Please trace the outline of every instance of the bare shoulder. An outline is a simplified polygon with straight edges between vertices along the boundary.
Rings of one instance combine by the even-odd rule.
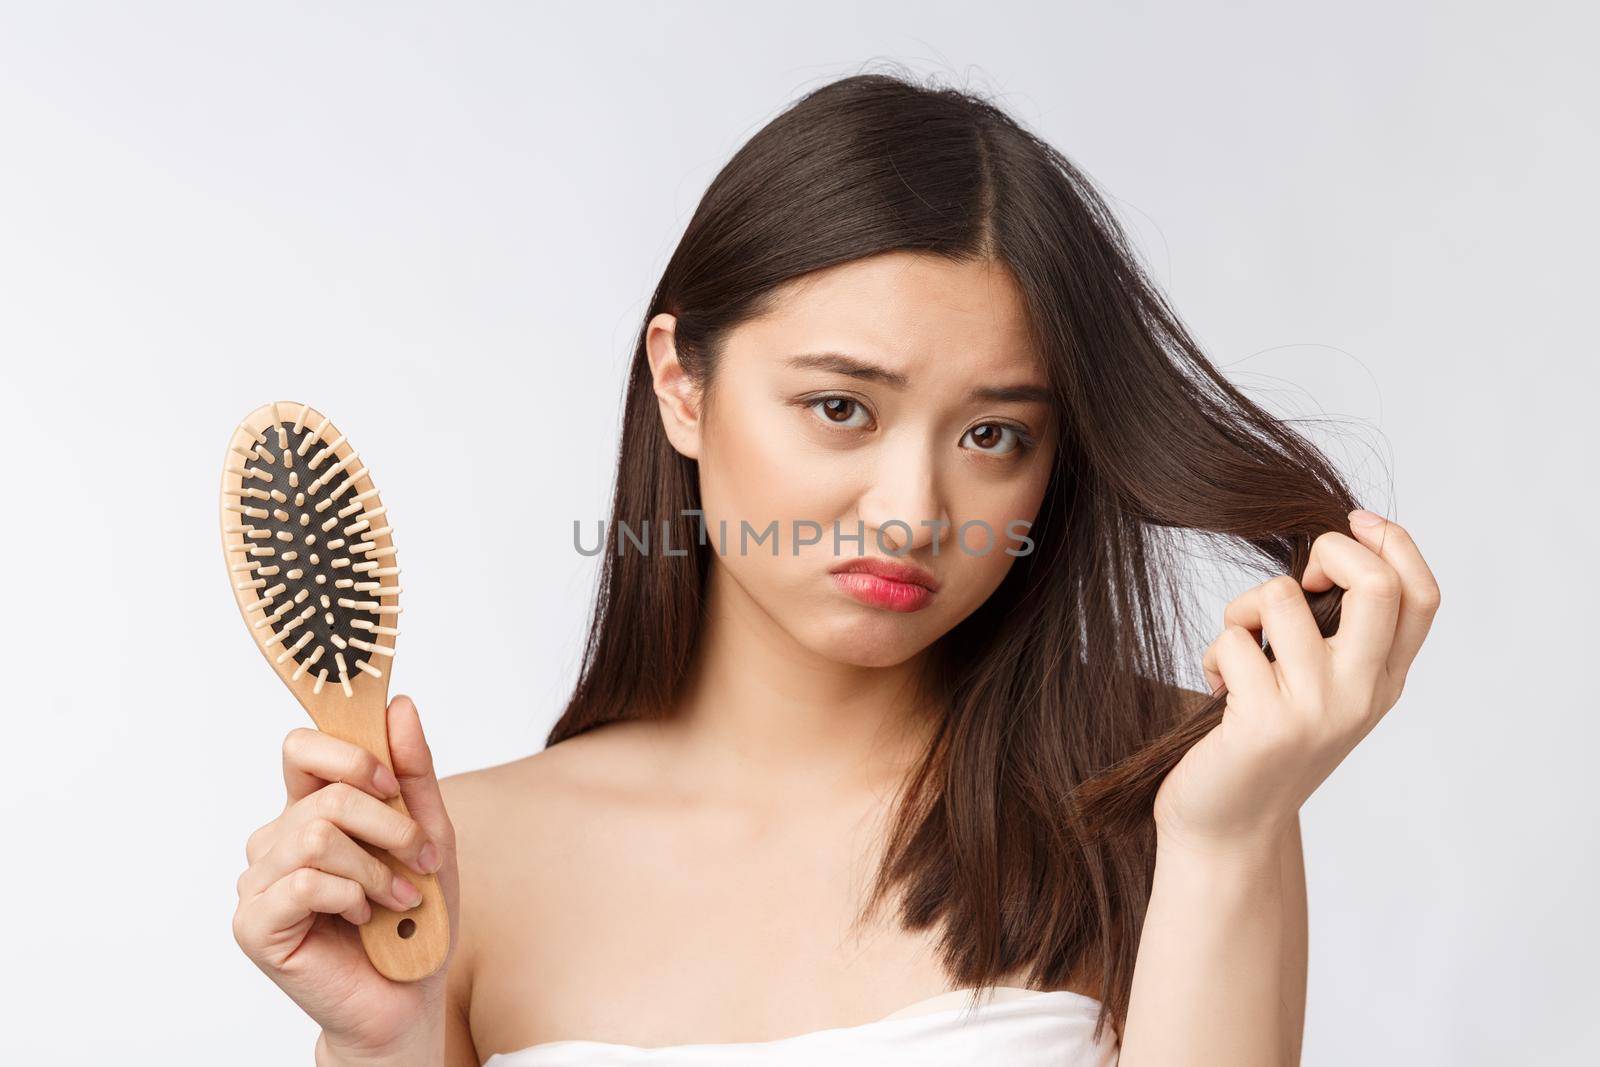
[[[632,801],[640,803],[662,760],[650,722],[621,721],[606,724],[516,760],[448,776],[440,781],[441,792],[456,831],[465,916],[470,900],[485,901],[526,873],[526,868],[567,854],[598,821]]]
[[[1175,709],[1177,713],[1176,721],[1182,721],[1188,718],[1213,697],[1209,691],[1194,689],[1161,679],[1155,679],[1145,675],[1135,675],[1141,693],[1153,696],[1158,695],[1163,698],[1163,704],[1169,698],[1176,697]]]
[[[1196,690],[1171,683],[1167,683],[1168,691],[1174,693],[1180,698],[1182,713],[1185,718],[1211,699],[1212,694],[1202,690]]]
[[[658,748],[654,743],[656,724],[640,721],[611,722],[522,758],[441,778],[440,788],[459,834],[464,820],[475,835],[492,834],[531,801],[554,803],[579,799],[593,801],[598,793],[626,791],[651,778],[651,772],[662,766]]]
[[[661,761],[650,724],[628,721],[607,724],[522,758],[441,778],[439,787],[456,833],[460,894],[458,946],[449,981],[453,1062],[470,1063],[474,1045],[492,1050],[506,1037],[499,1028],[525,1015],[496,998],[521,994],[525,974],[546,969],[527,964],[559,956],[561,930],[583,926],[587,886],[596,881],[595,855],[604,855],[620,834],[605,830],[627,824],[627,808],[648,804],[649,770]]]

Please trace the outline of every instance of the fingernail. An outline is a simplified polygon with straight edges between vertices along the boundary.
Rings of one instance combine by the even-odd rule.
[[[1365,509],[1358,509],[1351,512],[1349,516],[1355,525],[1370,526],[1379,524],[1384,521],[1383,517]]]
[[[420,890],[410,882],[401,877],[397,876],[393,879],[393,888],[396,898],[407,907],[413,907],[421,901],[422,897]]]
[[[373,784],[384,796],[393,795],[399,792],[399,784],[395,775],[387,766],[380,764],[373,776]]]
[[[441,864],[442,857],[436,845],[430,841],[424,845],[419,854],[419,864],[426,873],[434,873]]]

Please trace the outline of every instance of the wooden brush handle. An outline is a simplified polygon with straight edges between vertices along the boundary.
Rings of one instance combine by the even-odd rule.
[[[450,926],[447,906],[436,876],[415,872],[386,849],[358,840],[364,848],[418,888],[422,895],[421,904],[399,913],[371,900],[372,917],[358,928],[369,959],[382,975],[396,981],[414,981],[435,973],[444,962],[450,943]],[[356,697],[326,702],[317,707],[315,717],[319,730],[353,743],[374,754],[390,771],[394,769],[388,743],[386,709],[387,699],[383,686],[370,686],[357,691]],[[385,800],[392,809],[410,816],[402,795]]]

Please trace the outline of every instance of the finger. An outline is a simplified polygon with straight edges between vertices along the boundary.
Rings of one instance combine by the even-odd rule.
[[[1224,625],[1238,625],[1248,631],[1260,631],[1272,648],[1285,691],[1303,696],[1315,693],[1325,674],[1329,650],[1299,583],[1287,575],[1278,575],[1248,590],[1229,603],[1224,611]]]
[[[371,919],[371,906],[361,886],[355,881],[303,866],[291,872],[242,905],[244,925],[253,935],[264,939],[292,928],[314,913],[341,915],[353,924],[359,925]]]
[[[414,703],[407,695],[397,695],[387,708],[389,749],[406,807],[432,840],[445,849],[453,850],[455,845],[454,829],[445,807],[436,774],[430,747],[424,735],[419,714]],[[428,857],[437,861],[434,868],[443,863],[443,854]]]
[[[331,782],[344,782],[383,798],[395,795],[400,790],[395,776],[376,756],[360,746],[314,729],[301,727],[290,731],[285,738],[283,746],[283,771],[288,803],[292,804]]]
[[[1416,656],[1431,627],[1440,602],[1440,591],[1436,579],[1410,534],[1401,526],[1378,517],[1380,521],[1367,525],[1351,522],[1355,537],[1389,564],[1399,576],[1402,586],[1401,603],[1388,665],[1393,674],[1403,676]]]
[[[280,830],[284,816],[282,814],[257,828],[246,839],[246,856],[247,864],[253,864],[270,849]]]
[[[1328,531],[1314,540],[1301,583],[1310,591],[1324,591],[1336,584],[1346,590],[1341,600],[1339,630],[1327,640],[1339,658],[1357,666],[1364,673],[1375,678],[1383,672],[1395,638],[1402,588],[1400,577],[1393,567],[1365,545],[1338,531]]]
[[[1255,638],[1246,628],[1229,624],[1205,650],[1202,663],[1208,677],[1218,677],[1231,694],[1236,693],[1242,696],[1272,696],[1278,691],[1277,676]]]
[[[255,895],[299,867],[310,867],[357,882],[368,896],[394,911],[404,911],[420,902],[421,895],[414,885],[393,873],[390,867],[356,842],[330,821],[319,818],[301,825],[295,833],[280,838],[258,863],[252,864],[239,879],[240,899]]]
[[[1202,666],[1206,683],[1212,695],[1215,696],[1224,687],[1225,682],[1214,663],[1214,657],[1210,654],[1212,649],[1208,646],[1207,654],[1203,655]]]
[[[345,783],[332,783],[300,801],[288,811],[283,834],[292,834],[305,824],[319,818],[327,820],[352,837],[392,853],[415,870],[426,873],[419,860],[420,851],[430,842],[427,833],[414,819],[372,796]]]

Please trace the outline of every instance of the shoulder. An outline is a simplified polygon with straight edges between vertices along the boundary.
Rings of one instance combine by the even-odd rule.
[[[1209,691],[1194,689],[1172,682],[1142,674],[1131,675],[1134,689],[1142,701],[1156,711],[1156,718],[1151,724],[1159,731],[1187,720],[1213,698]]]
[[[440,780],[441,793],[457,833],[459,860],[465,886],[488,864],[499,863],[508,847],[524,849],[555,837],[581,832],[583,823],[640,796],[659,773],[664,762],[649,722],[619,721],[601,726],[525,757],[480,769],[454,774]]]
[[[1166,687],[1168,692],[1177,698],[1181,718],[1187,718],[1212,698],[1212,694],[1206,691],[1192,689],[1167,682]]]
[[[560,869],[571,871],[581,857],[605,855],[605,848],[647,821],[671,792],[673,760],[659,723],[641,720],[623,720],[604,724],[527,756],[441,779],[440,789],[456,832],[465,907],[481,909],[520,900],[527,888],[526,878],[545,879]]]
[[[486,815],[505,815],[505,802],[537,798],[551,800],[597,792],[626,790],[635,787],[663,765],[653,723],[637,720],[611,722],[519,759],[453,775],[440,779],[440,788],[454,817],[458,802],[469,820]]]
[[[562,896],[550,890],[562,881],[579,882],[584,852],[599,848],[610,835],[594,833],[615,813],[625,818],[628,804],[648,804],[643,794],[649,768],[662,760],[645,723],[615,721],[525,757],[441,778],[438,785],[455,833],[459,882],[458,943],[448,985],[459,1032],[466,1032],[471,1011],[473,981],[486,949],[517,940],[548,921],[541,909]]]

